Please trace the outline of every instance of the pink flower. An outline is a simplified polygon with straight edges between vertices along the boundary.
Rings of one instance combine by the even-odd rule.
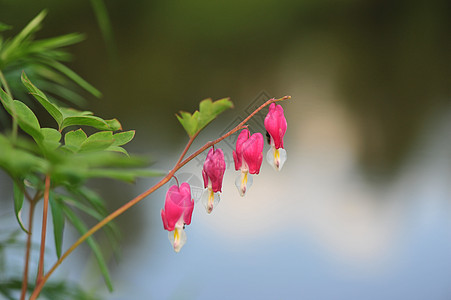
[[[239,135],[236,144],[236,151],[233,151],[233,156],[236,170],[246,170],[253,174],[259,174],[260,169],[262,161],[262,153],[264,142],[263,137],[261,133],[256,133],[251,136],[248,129],[243,129]]]
[[[204,162],[202,173],[204,181],[204,186],[206,189],[202,195],[202,201],[208,213],[209,213],[213,210],[213,206],[219,202],[220,198],[218,193],[221,192],[223,178],[226,166],[224,159],[224,155],[221,149],[217,149],[211,148],[208,153],[205,163]]]
[[[216,149],[211,148],[208,153],[205,161],[203,167],[202,173],[204,181],[204,186],[206,189],[209,185],[212,188],[213,192],[221,192],[224,173],[226,168],[223,151],[220,149]]]
[[[233,156],[235,164],[235,169],[241,171],[241,175],[237,179],[235,183],[239,191],[241,196],[243,196],[252,183],[252,177],[247,173],[254,174],[259,174],[260,169],[263,157],[262,152],[264,144],[262,133],[256,133],[251,136],[248,129],[243,129],[239,135],[236,144],[236,151],[233,151]]]
[[[283,138],[285,134],[287,127],[287,123],[282,106],[271,103],[268,113],[264,121],[265,127],[270,137],[270,142],[271,148],[267,154],[267,160],[276,170],[280,170],[286,160],[286,152],[284,148],[283,142]]]
[[[161,210],[161,214],[163,225],[165,230],[169,231],[169,239],[175,251],[178,253],[185,243],[186,241],[186,234],[184,230],[185,225],[189,225],[191,222],[191,218],[194,207],[194,202],[191,197],[191,191],[188,183],[182,183],[179,188],[176,184],[170,187],[166,195],[164,209]]]

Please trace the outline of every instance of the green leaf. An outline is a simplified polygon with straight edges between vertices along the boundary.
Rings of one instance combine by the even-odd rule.
[[[113,286],[111,280],[105,260],[98,244],[91,235],[86,241],[92,250],[96,258],[98,265],[103,276],[106,284],[111,293],[113,290]],[[66,215],[68,219],[74,226],[81,235],[85,234],[88,230],[87,226],[67,207],[63,205],[63,210]]]
[[[182,125],[190,137],[197,133],[197,114],[196,116],[197,110],[192,116],[189,112],[180,111],[180,116],[176,115],[179,121]]]
[[[11,116],[15,115],[14,114],[13,111],[14,109],[13,104],[13,100],[1,87],[0,89],[0,100],[5,109],[6,109]]]
[[[37,118],[30,108],[22,102],[17,100],[13,100],[14,109],[17,117],[18,124],[20,128],[31,136],[35,139],[35,141],[39,143],[43,138],[39,122]]]
[[[87,135],[86,134],[82,129],[78,129],[78,130],[71,131],[65,134],[65,147],[69,149],[73,152],[78,152],[83,142],[87,139]]]
[[[213,120],[221,113],[227,109],[232,108],[233,104],[229,98],[224,98],[213,102],[210,98],[200,101],[199,109],[198,124],[198,130],[201,130]]]
[[[113,135],[111,131],[101,131],[103,132],[98,132],[90,136],[82,143],[80,148],[80,152],[95,151],[105,150],[106,149],[113,144],[114,140],[113,139]]]
[[[30,51],[35,52],[32,50],[36,50],[36,52],[41,52],[43,48],[44,49],[54,49],[71,45],[78,43],[83,40],[84,40],[85,36],[83,34],[77,33],[69,33],[71,34],[67,34],[51,38],[43,39],[35,41],[34,41],[32,45],[30,45]]]
[[[199,111],[196,111],[192,114],[185,112],[181,111],[180,115],[176,115],[178,119],[190,137],[192,137],[204,128],[221,113],[225,110],[233,107],[233,103],[228,98],[224,98],[214,102],[210,99],[206,99],[200,102]]]
[[[24,189],[23,182],[19,185],[18,183],[14,182],[13,185],[14,205],[14,207],[16,218],[22,230],[28,234],[29,233],[26,229],[21,218],[22,207],[23,205],[24,200],[24,196],[23,189]]]
[[[62,251],[63,235],[65,223],[65,219],[63,211],[63,206],[59,201],[55,199],[55,194],[51,191],[49,195],[49,200],[51,209],[53,224],[54,237],[56,252],[58,259],[60,258]]]
[[[5,44],[2,55],[3,60],[6,61],[10,59],[9,56],[12,55],[16,55],[17,50],[19,47],[19,45],[29,38],[33,33],[40,29],[41,22],[45,18],[47,11],[43,10],[31,21],[29,22],[23,30],[10,41],[7,46]]]
[[[21,80],[32,96],[33,95],[39,102],[49,113],[56,121],[60,128],[63,121],[63,115],[59,107],[49,101],[45,94],[33,85],[26,75],[25,72],[22,72]]]
[[[69,68],[66,66],[54,60],[42,60],[42,62],[62,73],[72,80],[87,91],[99,99],[102,95],[102,93],[90,84],[77,74]]]
[[[86,111],[80,111],[73,109],[61,108],[63,115],[64,120],[61,126],[61,130],[69,126],[88,126],[93,127],[100,130],[106,130],[115,131],[121,129],[121,125],[117,119],[105,120],[99,117],[92,115],[92,112]]]
[[[121,153],[125,154],[128,157],[130,157],[129,153],[122,147],[118,146],[113,146],[113,145],[109,147],[105,150],[109,151]]]
[[[122,126],[120,122],[116,119],[111,119],[109,120],[105,120],[110,129],[109,130],[113,131],[122,130]]]
[[[129,130],[131,131],[127,131],[114,134],[113,139],[114,140],[112,146],[120,146],[124,145],[128,143],[134,138],[135,134],[135,130]]]
[[[43,128],[42,127],[41,132],[44,138],[42,143],[46,149],[50,150],[54,150],[60,146],[61,134],[60,132],[53,128]]]

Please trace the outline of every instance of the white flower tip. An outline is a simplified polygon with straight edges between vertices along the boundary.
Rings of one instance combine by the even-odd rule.
[[[280,171],[282,168],[287,158],[286,150],[282,148],[276,149],[273,145],[268,151],[266,156],[267,160],[267,161],[276,171]]]
[[[246,193],[252,184],[253,183],[253,179],[252,175],[247,172],[249,171],[243,171],[245,172],[241,172],[240,175],[238,175],[235,181],[235,184],[240,194],[240,196],[244,197]]]
[[[174,230],[169,232],[168,235],[169,240],[173,248],[176,253],[180,252],[181,248],[183,247],[186,242],[187,238],[185,231],[181,228],[176,227]]]
[[[212,189],[210,188],[206,188],[202,194],[202,203],[204,206],[208,214],[209,213],[210,214],[212,212],[213,208],[217,206],[220,200],[220,198],[219,193],[214,193]]]

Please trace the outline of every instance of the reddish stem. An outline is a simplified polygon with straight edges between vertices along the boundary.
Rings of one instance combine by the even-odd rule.
[[[178,170],[206,149],[223,140],[239,130],[248,127],[244,124],[257,113],[266,106],[274,102],[286,100],[291,98],[291,96],[285,96],[279,99],[271,99],[267,101],[258,108],[238,125],[223,136],[213,141],[207,143],[183,161],[183,159],[194,140],[198,136],[199,132],[192,136],[188,142],[185,148],[174,167],[165,177],[152,187],[128,202],[106,217],[94,226],[78,239],[57,261],[45,275],[37,284],[29,300],[36,300],[43,286],[50,276],[69,254],[73,252],[79,245],[89,237],[100,229],[105,225],[149,195],[169,181],[175,173]]]
[[[44,273],[44,258],[45,244],[46,236],[47,218],[49,201],[50,181],[50,175],[46,175],[45,182],[43,213],[42,228],[41,235],[40,254],[39,258],[38,271],[36,283],[38,286],[41,281],[43,277]]]
[[[35,208],[36,201],[31,200],[30,202],[29,215],[29,227],[27,235],[26,249],[25,260],[25,264],[24,268],[22,285],[21,294],[20,300],[25,300],[28,284],[28,278],[29,262],[31,245],[31,241],[33,225],[34,208]]]

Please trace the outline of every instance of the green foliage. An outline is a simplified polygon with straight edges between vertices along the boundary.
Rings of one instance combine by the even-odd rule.
[[[49,174],[51,183],[50,200],[56,251],[58,258],[63,254],[63,238],[66,219],[83,235],[88,228],[75,211],[82,213],[98,221],[104,219],[108,214],[103,200],[93,192],[83,186],[84,182],[91,178],[109,178],[129,182],[133,182],[137,177],[158,176],[163,175],[159,172],[141,168],[148,163],[145,159],[129,155],[123,146],[132,141],[135,135],[135,130],[116,132],[122,128],[117,119],[105,120],[88,111],[80,111],[70,108],[62,107],[54,103],[22,73],[22,82],[30,93],[56,121],[57,128],[42,128],[37,117],[29,107],[21,101],[12,99],[9,93],[0,88],[0,101],[5,109],[29,137],[15,136],[9,137],[0,133],[0,168],[6,171],[14,179],[14,204],[16,218],[22,230],[27,231],[20,218],[26,190],[34,191],[42,196],[44,188],[42,181]],[[109,289],[113,288],[105,259],[94,237],[90,237],[87,241],[95,256],[101,272]],[[103,228],[112,246],[117,246],[118,228],[111,222]],[[80,126],[89,126],[100,131],[95,132],[88,136]],[[9,297],[3,285],[4,296]],[[77,127],[72,130],[63,130],[69,127]]]
[[[197,110],[192,114],[182,111],[179,113],[181,114],[176,116],[190,137],[192,137],[199,132],[204,128],[221,113],[227,109],[232,108],[233,104],[228,97],[220,100],[213,101],[209,98],[200,102],[199,108],[198,112]]]
[[[16,36],[8,38],[4,38],[1,34],[11,27],[0,22],[0,74],[4,73],[5,77],[0,82],[0,86],[2,85],[6,88],[5,78],[10,80],[10,85],[14,95],[20,95],[22,90],[15,79],[17,74],[26,69],[29,74],[43,87],[54,95],[78,104],[83,104],[84,100],[77,92],[66,87],[73,85],[72,82],[96,97],[101,97],[101,93],[90,84],[69,68],[62,63],[71,60],[71,56],[63,47],[69,46],[78,43],[84,39],[84,35],[77,33],[73,33],[45,39],[35,39],[35,34],[40,30],[43,21],[47,13],[45,10],[40,13],[20,32]],[[60,118],[56,110],[46,107],[47,110],[52,110],[51,114],[55,119]],[[37,93],[32,96],[39,97]],[[43,106],[45,106],[43,102],[40,101]]]

